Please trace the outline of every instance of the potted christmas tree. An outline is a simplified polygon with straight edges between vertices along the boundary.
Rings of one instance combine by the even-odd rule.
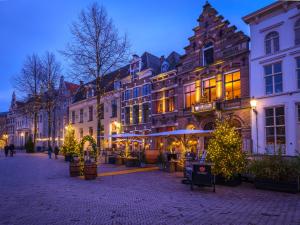
[[[241,137],[239,133],[234,126],[233,127],[228,119],[224,119],[222,120],[217,120],[215,129],[209,142],[206,159],[213,164],[212,172],[216,175],[216,180],[217,184],[223,184],[231,186],[237,185],[241,183],[241,179],[240,175],[246,167],[246,156],[244,152],[242,152],[242,142]]]

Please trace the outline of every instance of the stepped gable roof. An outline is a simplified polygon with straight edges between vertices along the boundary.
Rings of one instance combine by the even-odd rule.
[[[174,51],[172,52],[171,52],[167,58],[168,63],[169,61],[170,67],[169,69],[171,70],[175,69],[180,60],[181,55],[178,53]]]
[[[120,80],[128,76],[129,72],[129,65],[124,66],[102,77],[101,87],[106,93],[114,90],[114,81]],[[77,88],[77,92],[75,94],[73,98],[73,103],[74,103],[85,100],[87,97],[87,92],[89,88],[93,88],[94,90],[94,97],[95,95],[95,90],[96,80],[93,80],[93,81],[83,84],[83,83]]]

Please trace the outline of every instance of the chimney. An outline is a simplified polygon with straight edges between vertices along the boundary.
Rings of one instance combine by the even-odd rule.
[[[84,84],[82,80],[80,80],[80,86],[84,86],[82,85]]]

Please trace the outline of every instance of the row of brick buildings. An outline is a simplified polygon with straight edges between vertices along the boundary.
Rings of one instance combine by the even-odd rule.
[[[286,2],[278,1],[243,18],[250,26],[252,44],[251,53],[249,48],[250,38],[225,19],[208,3],[203,6],[203,10],[198,19],[198,26],[193,29],[194,33],[189,39],[183,55],[173,52],[166,57],[159,57],[147,52],[139,56],[134,54],[128,65],[110,73],[104,77],[102,87],[106,91],[102,101],[102,125],[101,130],[102,148],[116,147],[116,142],[109,135],[123,133],[147,134],[178,129],[191,129],[212,130],[217,118],[230,118],[232,122],[241,133],[243,141],[243,150],[256,153],[274,153],[277,148],[283,148],[285,153],[289,155],[295,155],[300,146],[300,99],[299,92],[300,88],[299,63],[293,72],[293,64],[290,60],[298,59],[298,49],[297,24],[299,12],[299,4],[295,2]],[[97,137],[95,82],[82,83],[78,86],[69,83],[66,88],[63,80],[60,87],[62,95],[62,102],[57,105],[60,110],[56,112],[58,120],[57,130],[52,135],[58,145],[61,145],[64,134],[64,126],[70,122],[75,129],[78,140],[88,134]],[[9,126],[8,132],[10,141],[16,141],[25,132],[19,126],[17,108],[24,103],[18,103],[13,97],[11,109],[8,115]],[[295,41],[279,38],[290,27],[294,27]],[[159,149],[164,140],[158,138],[149,142],[145,146],[150,149]],[[283,65],[290,70],[291,77],[284,76],[281,66],[284,55],[290,55],[293,59],[288,58]],[[203,139],[201,148],[207,148],[207,139]],[[255,105],[250,106],[250,99],[255,97]],[[298,82],[297,88],[291,85]],[[48,137],[45,132],[41,137]],[[30,127],[27,132],[30,136]],[[272,118],[276,122],[270,122]],[[285,24],[289,26],[283,28]],[[67,91],[71,87],[72,91]]]

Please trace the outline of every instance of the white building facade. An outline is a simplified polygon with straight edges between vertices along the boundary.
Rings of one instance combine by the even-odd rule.
[[[300,3],[293,1],[289,2],[279,1],[250,14],[244,17],[244,21],[250,25],[251,50],[250,63],[250,92],[253,99],[252,126],[253,154],[273,154],[279,151],[286,155],[294,156],[300,153],[300,9]]]

